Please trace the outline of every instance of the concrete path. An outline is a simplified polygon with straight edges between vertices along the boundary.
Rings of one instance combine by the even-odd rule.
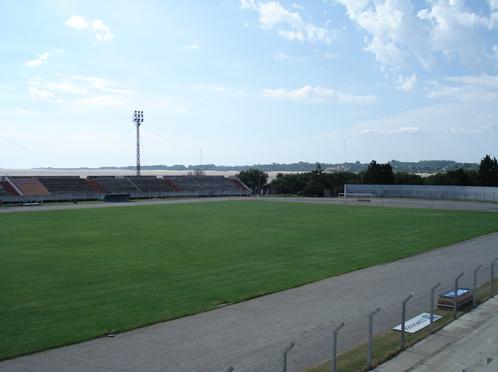
[[[0,371],[60,371],[170,371],[174,372],[191,371],[213,372],[224,371],[230,366],[234,366],[236,371],[280,371],[282,363],[282,350],[293,340],[296,344],[289,354],[289,371],[301,371],[330,357],[332,327],[342,321],[347,324],[339,336],[339,351],[344,351],[366,339],[367,313],[378,307],[383,308],[376,317],[375,332],[381,332],[399,323],[401,300],[412,292],[415,298],[410,300],[407,313],[411,316],[427,310],[429,298],[429,290],[437,281],[442,283],[442,289],[449,289],[454,278],[460,271],[465,273],[461,285],[471,285],[472,271],[479,264],[487,265],[493,258],[498,257],[498,233],[483,237],[394,262],[365,269],[201,314],[146,327],[109,338],[101,338],[78,344],[18,358],[0,363]],[[483,269],[479,278],[480,283],[488,280],[489,271]]]
[[[430,336],[376,369],[377,372],[399,372],[403,371],[426,372],[467,371],[494,372],[498,371],[498,297],[497,295],[471,312],[466,314],[435,334]]]

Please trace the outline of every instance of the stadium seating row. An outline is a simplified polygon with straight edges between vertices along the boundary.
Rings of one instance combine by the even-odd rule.
[[[38,179],[43,185],[50,193],[69,192],[85,192],[90,193],[94,191],[85,180],[77,176],[61,176],[55,177],[37,177]]]
[[[5,189],[3,185],[4,184],[0,182],[0,200],[3,197],[7,197],[11,195],[5,190]]]
[[[179,193],[203,196],[249,195],[251,191],[236,178],[226,178],[222,176],[165,176],[161,178],[153,176],[92,176],[85,179],[75,176],[53,176],[25,177],[16,176],[12,177],[4,177],[0,182],[0,200],[6,200],[8,196],[33,197],[41,197],[52,196],[55,201],[57,196],[64,195],[69,199],[71,194],[77,199],[95,198],[99,195],[120,194],[128,194],[133,198],[174,195]]]

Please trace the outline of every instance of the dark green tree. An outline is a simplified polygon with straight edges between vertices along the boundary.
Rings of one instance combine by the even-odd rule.
[[[285,174],[279,173],[275,179],[270,183],[270,188],[272,193],[279,194],[284,194],[301,195],[304,188],[308,182],[309,177],[309,173]]]
[[[268,174],[261,170],[256,168],[251,168],[245,171],[241,171],[238,175],[238,178],[243,182],[250,188],[252,189],[254,193],[260,195],[261,191],[266,189],[268,177]]]
[[[344,183],[359,184],[361,179],[359,174],[351,172],[346,172],[326,173],[319,169],[315,170],[307,173],[287,174],[278,173],[275,179],[270,184],[271,192],[275,194],[289,194],[296,195],[319,196],[323,195],[324,190],[328,190],[330,194],[335,196],[339,193],[344,192]]]
[[[395,184],[404,185],[423,185],[424,183],[424,179],[420,176],[419,175],[405,172],[397,172],[399,173],[394,173],[394,178]]]
[[[372,160],[369,165],[367,170],[363,178],[363,183],[370,184],[394,184],[394,176],[391,164],[387,163],[383,164],[382,163],[378,163],[374,160]]]
[[[478,175],[479,185],[484,186],[498,186],[498,163],[496,158],[492,159],[490,155],[486,155],[481,161],[480,163]]]
[[[308,182],[303,190],[303,194],[307,196],[322,197],[324,196],[325,184],[325,174],[322,167],[319,163],[316,163],[316,167],[310,174]]]

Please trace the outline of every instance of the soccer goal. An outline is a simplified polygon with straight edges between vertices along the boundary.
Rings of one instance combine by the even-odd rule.
[[[376,196],[375,194],[367,193],[349,193],[345,192],[347,193],[339,193],[337,197],[342,198],[348,200],[352,200],[366,202],[371,202],[375,200]]]

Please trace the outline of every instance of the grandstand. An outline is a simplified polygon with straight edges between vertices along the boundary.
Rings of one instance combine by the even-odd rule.
[[[165,176],[164,178],[175,184],[178,190],[186,192],[194,192],[199,193],[202,195],[245,195],[248,193],[248,189],[244,187],[238,179],[230,178],[226,178],[222,176]]]
[[[19,176],[15,177],[4,177],[0,182],[0,202],[23,203],[33,201],[66,201],[89,200],[110,200],[111,196],[124,195],[134,199],[144,198],[169,197],[182,196],[246,196],[251,194],[251,190],[236,177],[228,178],[221,176],[165,176],[161,178],[154,176],[94,176],[84,179],[77,176],[52,176],[24,177]]]
[[[45,177],[37,177],[38,179],[45,187],[50,193],[82,193],[80,192],[89,193],[93,193],[95,192],[85,180],[77,176],[49,176]]]
[[[41,183],[37,177],[7,177],[6,181],[10,183],[13,188],[21,195],[26,197],[29,196],[43,196],[50,195],[50,193],[45,186]]]
[[[3,197],[7,197],[11,195],[4,189],[4,188],[2,183],[0,183],[0,200]]]
[[[1,187],[4,191],[4,196],[16,196],[20,194],[16,191],[16,190],[8,181],[4,180],[5,181],[0,181],[0,189]],[[0,198],[1,200],[2,191],[0,191]]]
[[[195,180],[196,176],[165,176],[163,179],[168,180],[174,184],[179,191],[186,192],[197,192],[202,190],[200,184]]]
[[[129,178],[125,177],[99,176],[95,177],[89,177],[88,179],[94,182],[104,193],[109,194],[135,194],[141,191],[131,182]]]
[[[149,193],[154,193],[171,192],[175,191],[172,185],[167,182],[163,179],[158,178],[154,176],[128,176],[127,179],[138,189],[142,192]]]

